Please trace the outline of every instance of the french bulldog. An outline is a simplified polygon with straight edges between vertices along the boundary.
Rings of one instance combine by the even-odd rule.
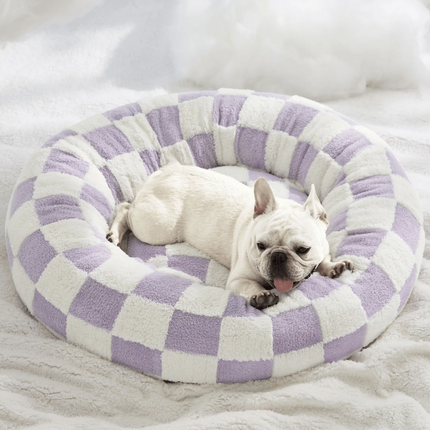
[[[278,303],[279,299],[278,293],[287,293],[311,276],[314,271],[331,278],[336,278],[346,269],[353,270],[353,264],[349,259],[332,263],[326,236],[328,223],[325,211],[312,185],[309,196],[303,206],[289,199],[276,198],[268,182],[263,177],[256,180],[253,190],[236,180],[222,174],[192,166],[183,166],[179,164],[169,164],[147,178],[131,203],[121,203],[107,237],[114,245],[119,245],[125,233],[130,229],[139,240],[152,245],[163,245],[186,242],[231,270],[226,288],[247,298],[253,307],[263,309]]]

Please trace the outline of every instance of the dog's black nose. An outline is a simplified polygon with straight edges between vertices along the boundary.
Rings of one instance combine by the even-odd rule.
[[[271,254],[271,258],[272,264],[280,265],[286,262],[287,258],[286,254],[282,252],[274,252]]]

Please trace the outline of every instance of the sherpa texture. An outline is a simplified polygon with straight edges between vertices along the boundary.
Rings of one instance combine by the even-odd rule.
[[[81,122],[51,139],[32,157],[20,176],[9,207],[6,226],[8,255],[17,291],[32,314],[61,337],[104,357],[166,380],[190,382],[237,382],[287,375],[319,364],[344,358],[373,341],[394,319],[406,303],[420,268],[424,244],[422,217],[418,196],[386,143],[374,133],[324,106],[303,98],[238,90],[223,89],[216,91],[166,95],[121,107]],[[145,177],[172,159],[206,168],[239,164],[293,181],[297,188],[308,192],[313,182],[331,221],[328,236],[333,256],[352,258],[357,270],[336,280],[314,276],[289,295],[283,295],[278,305],[261,312],[249,306],[245,299],[213,286],[202,286],[214,264],[185,245],[174,245],[161,250],[166,263],[146,264],[128,256],[104,239],[112,211],[116,202],[132,199],[133,190],[140,187]],[[159,250],[147,246],[145,259],[153,259]],[[214,267],[215,278],[222,283],[222,269]],[[253,180],[259,173],[246,171],[245,181]]]

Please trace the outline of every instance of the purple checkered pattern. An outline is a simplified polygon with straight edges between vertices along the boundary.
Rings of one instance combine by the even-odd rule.
[[[21,296],[36,318],[59,335],[119,363],[158,377],[184,382],[231,383],[287,375],[295,371],[293,358],[298,354],[307,362],[316,364],[345,358],[369,343],[393,321],[393,309],[399,313],[407,302],[420,268],[424,240],[420,204],[403,169],[390,151],[369,131],[364,135],[354,122],[341,115],[332,130],[327,123],[319,134],[315,127],[318,115],[325,107],[296,96],[290,97],[268,93],[252,93],[252,100],[246,105],[250,92],[223,89],[157,97],[123,106],[97,116],[93,130],[86,121],[85,132],[74,126],[50,139],[24,169],[10,201],[6,231],[8,259],[16,282],[25,276],[34,288]],[[295,306],[288,306],[290,296],[286,295],[280,305],[264,312],[252,308],[244,298],[216,288],[216,282],[225,282],[227,269],[185,244],[161,246],[144,244],[131,235],[127,255],[104,239],[115,203],[123,201],[142,180],[173,158],[233,176],[250,187],[260,175],[273,184],[276,193],[300,203],[305,201],[310,184],[314,183],[331,219],[327,234],[335,247],[334,256],[358,261],[356,272],[333,280],[314,275],[293,292]],[[249,118],[258,118],[258,101],[262,100],[272,125],[255,125]],[[29,173],[36,159],[44,163],[37,177]],[[209,296],[217,297],[214,309],[199,305]],[[105,344],[91,346],[85,340],[89,334]],[[401,262],[393,275],[389,269],[392,257]],[[189,117],[190,112],[198,112],[198,122]],[[77,150],[70,150],[74,142],[79,142]],[[232,153],[237,161],[236,167],[231,164]],[[337,129],[340,119],[345,126]]]

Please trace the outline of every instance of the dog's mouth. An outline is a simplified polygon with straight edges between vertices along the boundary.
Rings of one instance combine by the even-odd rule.
[[[317,267],[316,265],[304,278],[298,281],[293,281],[288,279],[280,278],[274,278],[274,279],[270,281],[270,284],[280,292],[285,293],[290,291],[296,288],[300,285],[302,281],[308,279],[315,271]]]

